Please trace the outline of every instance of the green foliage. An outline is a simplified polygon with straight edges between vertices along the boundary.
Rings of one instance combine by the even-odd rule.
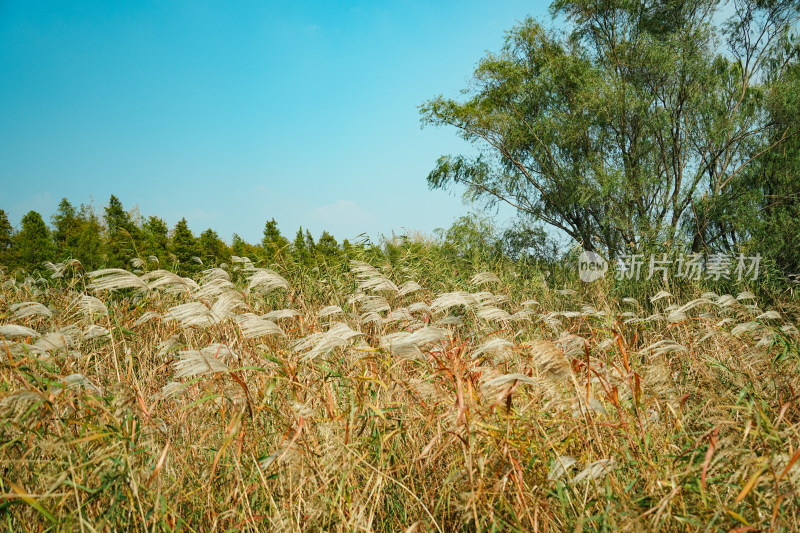
[[[43,263],[52,259],[55,249],[51,238],[50,231],[39,213],[35,211],[30,211],[22,218],[20,230],[13,238],[13,260],[16,265],[29,267],[33,270],[39,270]]]
[[[131,259],[139,256],[140,238],[140,231],[132,219],[131,215],[123,209],[121,201],[115,196],[111,195],[109,205],[105,208],[106,240],[106,247],[107,265],[110,267],[125,268]]]
[[[247,242],[240,236],[236,232],[233,235],[231,248],[234,256],[247,257],[253,260],[258,254],[258,249],[253,245]]]
[[[77,216],[78,234],[74,246],[75,258],[79,259],[86,271],[97,269],[104,264],[104,244],[101,235],[103,229],[99,219],[95,213],[92,205],[82,205]]]
[[[312,256],[309,247],[309,242],[306,237],[307,231],[305,235],[302,228],[299,228],[292,245],[292,255],[294,260],[298,263],[305,265],[309,264]],[[311,246],[313,246],[313,238],[310,241]],[[310,234],[308,236],[310,239]]]
[[[269,264],[283,260],[288,252],[290,241],[282,236],[278,228],[277,223],[274,218],[266,222],[263,234],[262,245],[266,262]]]
[[[53,240],[55,245],[56,255],[57,260],[76,258],[77,244],[80,236],[81,228],[80,222],[78,219],[76,210],[66,198],[62,198],[57,210],[52,219],[52,223],[54,228],[53,235]]]
[[[603,2],[558,0],[551,7],[553,14],[565,16],[570,26],[566,36],[550,32],[530,18],[510,31],[501,53],[487,55],[476,69],[465,101],[437,97],[421,105],[422,124],[453,126],[481,151],[479,157],[443,156],[428,177],[430,187],[466,186],[466,196],[491,203],[506,202],[517,209],[524,226],[540,220],[559,230],[586,249],[604,249],[612,257],[620,253],[684,246],[705,251],[730,248],[743,239],[731,216],[723,218],[730,205],[746,203],[745,171],[766,154],[778,153],[799,122],[777,124],[765,111],[765,95],[775,91],[797,63],[796,45],[787,31],[797,19],[796,2],[736,2],[737,13],[726,24],[715,26],[720,4],[711,0],[695,2]],[[728,55],[719,55],[718,41],[722,36],[728,41]]]
[[[207,267],[218,265],[223,262],[229,262],[231,255],[228,246],[221,240],[216,232],[209,228],[202,233],[197,241],[201,258]]]
[[[326,231],[323,231],[316,245],[316,250],[318,254],[325,258],[329,259],[338,257],[341,251],[339,247],[338,243],[334,237]]]
[[[157,216],[149,216],[146,221],[142,224],[142,242],[141,253],[147,261],[152,262],[152,258],[157,259],[159,265],[165,265],[169,264],[169,230],[165,221]]]
[[[7,265],[10,258],[10,253],[13,240],[13,228],[8,219],[7,215],[4,210],[0,209],[0,265]]]
[[[198,271],[202,266],[197,260],[201,252],[197,241],[189,227],[185,218],[182,218],[173,229],[170,247],[172,253],[176,259],[177,263],[175,267],[176,271],[182,274]]]

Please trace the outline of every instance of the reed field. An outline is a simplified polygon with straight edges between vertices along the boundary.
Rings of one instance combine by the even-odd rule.
[[[524,276],[510,267],[454,273],[452,265],[418,261],[349,260],[334,268],[269,269],[235,256],[230,264],[182,277],[139,260],[133,272],[114,268],[84,273],[77,262],[52,265],[49,277],[22,279],[3,272],[0,291],[0,527],[9,531],[555,531],[793,531],[800,522],[799,312],[789,294],[763,305],[753,292],[657,291],[621,298],[604,283],[549,286],[542,276]]]

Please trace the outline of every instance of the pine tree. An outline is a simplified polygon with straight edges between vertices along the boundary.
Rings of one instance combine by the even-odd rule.
[[[289,240],[282,236],[278,228],[277,223],[274,218],[265,223],[262,242],[262,247],[264,251],[265,258],[268,263],[279,261],[288,248],[289,244]]]
[[[104,265],[103,252],[103,243],[101,235],[102,229],[102,225],[91,204],[88,205],[82,204],[77,215],[78,232],[74,247],[74,257],[80,261],[85,271],[90,271],[99,268]]]
[[[294,241],[292,250],[295,261],[302,264],[308,264],[310,260],[310,256],[306,239],[304,235],[302,227],[299,228]]]
[[[76,210],[66,198],[62,198],[60,203],[56,212],[52,217],[52,223],[54,228],[53,235],[56,257],[60,260],[76,258],[80,260],[77,256],[76,251],[76,246],[81,230]]]
[[[327,258],[334,258],[339,256],[340,250],[338,243],[334,237],[326,231],[323,231],[316,246],[317,253]]]
[[[195,260],[200,254],[197,242],[184,217],[176,225],[173,231],[171,243],[171,250],[178,262],[176,270],[180,273],[185,274],[199,270],[201,265]]]
[[[169,228],[164,220],[155,216],[151,216],[142,224],[142,254],[150,261],[150,257],[155,257],[160,265],[165,265],[168,263],[169,251]]]
[[[256,247],[246,242],[242,237],[235,233],[234,232],[232,242],[232,248],[233,255],[241,257],[246,257],[252,260],[256,257],[257,248]]]
[[[13,229],[4,210],[0,209],[0,267],[5,266],[11,266],[11,248],[13,240]]]
[[[30,271],[40,269],[45,261],[53,260],[55,249],[51,239],[50,232],[40,214],[35,211],[30,211],[22,218],[20,231],[14,237],[12,246],[15,265]]]
[[[221,240],[216,232],[209,228],[201,234],[198,240],[199,249],[201,257],[207,266],[217,265],[230,260],[230,252],[227,245]]]
[[[139,235],[140,231],[128,213],[124,210],[121,201],[115,196],[111,194],[108,207],[105,208],[105,218],[107,233],[107,245],[106,249],[108,266],[125,268],[128,264],[130,259],[138,256]]]

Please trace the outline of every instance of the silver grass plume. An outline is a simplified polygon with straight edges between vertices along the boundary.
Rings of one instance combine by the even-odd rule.
[[[655,303],[655,302],[665,298],[672,298],[673,296],[672,294],[667,291],[663,290],[662,290],[657,293],[657,294],[650,298],[651,303]]]
[[[386,320],[386,323],[403,322],[408,322],[414,319],[408,309],[403,307],[390,311],[389,315]]]
[[[470,283],[477,286],[489,283],[500,283],[500,279],[494,273],[488,272],[480,272],[471,278]]]
[[[652,355],[663,355],[676,352],[686,352],[688,348],[674,341],[668,339],[664,339],[656,342],[644,348],[641,352],[648,353],[652,353]]]
[[[54,383],[51,388],[51,394],[55,395],[59,395],[65,390],[72,390],[83,389],[95,394],[102,394],[101,389],[96,386],[82,374],[75,373],[65,377],[59,382]]]
[[[601,459],[588,464],[583,470],[570,480],[573,485],[584,481],[589,481],[602,478],[616,467],[616,461],[612,458],[607,459]]]
[[[219,320],[223,320],[235,317],[234,310],[240,308],[247,308],[242,294],[234,290],[229,290],[218,295],[214,303],[211,308],[211,313]]]
[[[311,360],[317,357],[326,355],[335,348],[346,346],[355,338],[364,334],[353,330],[347,324],[341,323],[334,323],[329,330],[322,332],[317,332],[295,342],[293,348],[294,352],[300,352],[309,350],[301,359],[305,361]]]
[[[108,310],[102,300],[93,296],[83,294],[79,294],[75,300],[78,307],[84,314],[87,318],[91,319],[95,316],[105,316],[108,314]]]
[[[383,296],[366,296],[360,299],[360,304],[361,310],[365,313],[379,313],[389,311],[391,308],[389,302]]]
[[[179,359],[174,362],[175,374],[175,378],[192,377],[209,373],[223,373],[228,371],[228,366],[219,359],[220,356],[230,356],[234,355],[232,351],[224,345],[218,344],[214,344],[200,350],[185,350],[178,353]]]
[[[62,351],[66,351],[72,343],[62,333],[56,332],[50,332],[39,338],[35,343],[30,346],[31,351],[38,353],[48,353],[61,350]]]
[[[472,354],[473,358],[477,358],[483,354],[503,352],[510,350],[514,347],[514,343],[501,337],[496,337],[485,342],[478,347]]]
[[[738,336],[744,333],[751,332],[761,327],[761,323],[753,321],[749,321],[738,325],[731,330],[731,335]]]
[[[111,335],[110,331],[104,327],[97,325],[90,325],[85,328],[83,332],[83,336],[85,340],[104,339],[110,339]]]
[[[147,311],[138,319],[134,322],[134,326],[138,326],[140,325],[156,319],[161,319],[161,315],[155,312],[151,311]]]
[[[394,354],[401,355],[420,354],[423,346],[445,339],[448,337],[448,331],[444,329],[433,327],[423,327],[411,333],[403,331],[381,337],[380,346]]]
[[[331,306],[326,306],[319,310],[317,314],[317,318],[323,318],[328,317],[334,315],[340,314],[343,312],[340,306],[333,305],[329,305]]]
[[[15,317],[20,319],[35,316],[41,316],[47,318],[52,317],[53,314],[51,310],[39,302],[24,302],[20,303],[16,303],[9,306],[10,311],[14,314]]]
[[[568,379],[572,377],[572,372],[570,364],[561,350],[556,345],[549,341],[543,340],[538,340],[528,344],[533,362],[542,375],[549,378],[560,380]]]
[[[46,396],[31,390],[21,390],[0,398],[0,419],[11,420],[19,424],[23,423],[28,416],[39,406],[47,402]]]
[[[464,325],[463,320],[457,316],[449,315],[447,316],[435,321],[435,326],[460,326]]]
[[[415,302],[408,306],[408,311],[412,313],[418,313],[416,312],[425,313],[431,313],[431,308],[427,303],[423,302]]]
[[[114,290],[128,288],[147,290],[147,284],[135,274],[123,269],[110,268],[93,271],[86,275],[92,280],[89,285],[89,288],[96,291],[105,290]]]
[[[564,476],[567,472],[577,461],[574,457],[566,455],[560,456],[554,460],[548,473],[547,479],[554,482]]]
[[[193,296],[197,299],[205,299],[209,300],[229,291],[235,291],[235,286],[230,280],[222,278],[214,278],[202,283],[198,289],[194,291]]]
[[[351,261],[351,270],[356,276],[358,290],[365,291],[382,292],[382,291],[398,293],[399,289],[396,285],[374,267],[366,262],[358,261]]]
[[[485,306],[478,309],[477,314],[478,317],[484,320],[489,321],[509,322],[513,317],[506,311],[496,307],[490,306]]]
[[[419,291],[423,289],[417,282],[413,281],[406,281],[399,287],[398,296],[405,296],[414,292]]]
[[[284,331],[272,321],[263,319],[256,315],[251,313],[246,313],[236,317],[236,321],[240,326],[243,336],[249,339],[271,335],[285,336]]]
[[[207,327],[219,322],[219,320],[202,302],[189,302],[187,303],[178,305],[168,309],[164,316],[165,322],[175,321],[179,322],[182,327],[190,327],[194,326],[201,327]]]
[[[498,305],[504,303],[508,301],[507,297],[503,295],[496,295],[492,293],[487,291],[482,291],[484,292],[473,293],[472,296],[479,304],[484,305]]]
[[[248,290],[251,291],[255,289],[263,294],[265,294],[277,289],[291,289],[288,281],[274,271],[267,269],[260,268],[258,269],[254,269],[254,271],[249,278]]]
[[[0,336],[7,339],[12,339],[22,337],[32,337],[36,338],[41,336],[41,334],[35,330],[25,326],[14,324],[6,324],[4,325],[0,325]]]
[[[433,312],[437,312],[450,309],[450,308],[461,305],[469,308],[477,304],[477,301],[472,294],[462,291],[455,291],[457,292],[444,293],[440,294],[431,304],[430,307]]]
[[[160,269],[146,273],[139,278],[146,283],[150,290],[166,286],[177,286],[184,290],[189,290],[191,286],[185,279],[172,272]]]

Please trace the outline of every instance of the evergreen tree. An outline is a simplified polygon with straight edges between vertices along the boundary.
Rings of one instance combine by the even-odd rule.
[[[246,242],[242,237],[235,233],[234,232],[232,242],[232,249],[233,255],[241,257],[246,257],[252,260],[256,257],[256,247]]]
[[[50,232],[40,214],[35,211],[30,211],[22,218],[20,231],[15,235],[12,246],[14,258],[16,265],[30,271],[41,268],[43,262],[53,259],[55,249],[52,242]]]
[[[158,265],[164,265],[168,262],[169,246],[169,230],[165,220],[155,216],[149,216],[142,226],[142,254],[148,258],[155,257],[158,261]]]
[[[263,234],[262,245],[267,263],[278,261],[288,248],[289,240],[282,236],[278,228],[277,223],[274,218],[266,223]]]
[[[77,242],[80,235],[81,229],[76,210],[66,198],[62,198],[60,203],[56,212],[52,217],[52,223],[54,228],[53,235],[56,256],[59,260],[63,260],[75,258],[80,260],[76,253]]]
[[[216,232],[209,228],[200,235],[198,242],[201,257],[208,267],[216,265],[230,260],[230,253],[227,245],[221,240]]]
[[[299,228],[294,241],[292,249],[294,259],[299,263],[307,265],[310,260],[310,256],[305,236],[302,227]]]
[[[326,231],[323,231],[316,246],[317,253],[326,258],[337,258],[340,252],[339,246],[335,238]]]
[[[111,194],[108,207],[105,208],[105,220],[107,232],[107,245],[106,249],[108,266],[126,268],[130,259],[138,256],[139,230],[128,213],[124,210],[121,201],[115,196]]]
[[[178,262],[177,271],[183,274],[199,270],[201,265],[194,259],[200,255],[199,247],[195,238],[187,223],[186,219],[182,218],[177,224],[173,230],[171,246],[171,250]]]
[[[77,215],[77,219],[78,231],[74,246],[74,257],[80,261],[85,271],[90,271],[99,268],[104,265],[103,252],[103,244],[101,236],[102,228],[100,221],[91,204],[89,205],[82,204]]]
[[[8,266],[11,258],[10,253],[13,237],[13,229],[4,210],[0,209],[0,266]]]

